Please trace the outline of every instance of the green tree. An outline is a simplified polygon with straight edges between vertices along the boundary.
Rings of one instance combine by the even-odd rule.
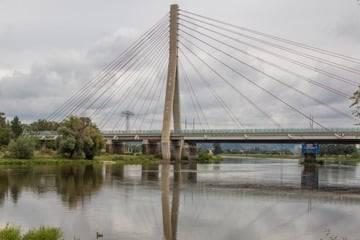
[[[221,147],[220,143],[214,143],[213,146],[213,153],[216,155],[223,153],[223,151]]]
[[[33,131],[56,131],[60,125],[58,122],[50,121],[45,120],[47,119],[40,119],[30,124],[30,129]]]
[[[0,147],[3,146],[7,146],[9,144],[10,138],[10,131],[9,127],[6,123],[6,118],[4,113],[2,112],[0,112]]]
[[[9,128],[5,127],[0,127],[0,146],[7,146],[9,144],[10,140],[10,132]]]
[[[70,116],[69,119],[63,121],[58,129],[58,133],[62,136],[59,140],[59,152],[70,158],[85,156],[88,159],[93,159],[94,156],[100,153],[101,150],[104,146],[104,141],[102,136],[98,128],[93,124],[92,124],[90,119],[83,117],[79,118],[75,116]]]
[[[9,146],[9,150],[12,156],[17,158],[24,159],[29,159],[33,157],[35,146],[34,141],[32,138],[26,137],[19,137],[19,138],[10,142]]]
[[[19,116],[15,116],[13,120],[11,122],[11,130],[14,137],[15,138],[17,138],[22,134],[23,130],[21,123],[21,122],[18,117]]]
[[[6,119],[5,114],[6,113],[0,112],[0,128],[5,127],[6,123]]]

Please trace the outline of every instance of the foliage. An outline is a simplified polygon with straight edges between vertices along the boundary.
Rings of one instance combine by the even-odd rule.
[[[62,136],[59,140],[59,152],[71,159],[75,157],[80,157],[84,156],[88,159],[93,159],[95,155],[100,154],[101,150],[104,146],[104,141],[102,136],[98,128],[93,124],[89,118],[72,116],[68,119],[63,121],[58,129],[58,133]]]
[[[29,231],[22,236],[21,235],[21,228],[16,226],[11,226],[7,223],[5,227],[1,229],[0,230],[0,239],[3,240],[60,240],[62,236],[62,231],[58,228],[50,227],[46,227],[42,226],[38,229],[29,230]]]
[[[10,133],[11,131],[8,125],[7,123],[6,125],[6,120],[5,113],[1,112],[0,113],[0,146],[4,146],[9,144],[10,140]]]
[[[3,240],[21,240],[21,238],[20,227],[15,226],[11,226],[7,223],[4,228],[0,229],[0,239]]]
[[[213,156],[213,155],[209,153],[209,151],[205,149],[201,149],[198,154],[197,162],[198,161],[200,163],[218,163],[222,161],[222,158],[219,156]]]
[[[58,240],[62,237],[62,233],[60,229],[58,228],[51,227],[47,227],[41,226],[38,230],[36,229],[30,230],[23,236],[22,240]]]
[[[22,134],[23,130],[21,123],[21,122],[18,117],[19,116],[15,116],[13,120],[11,122],[11,130],[13,135],[15,139],[19,137]]]
[[[0,128],[3,127],[5,127],[6,123],[6,119],[5,114],[6,113],[0,112]]]
[[[320,240],[347,240],[347,238],[345,237],[341,237],[341,238],[333,234],[332,234],[330,229],[327,229],[324,231],[326,235],[326,238],[325,239],[321,238]]]
[[[0,146],[8,145],[10,141],[10,129],[8,127],[4,126],[5,127],[0,127]]]
[[[207,150],[206,150],[201,150],[198,154],[198,161],[201,162],[206,162],[213,157],[212,156]]]
[[[328,155],[351,155],[349,154],[355,155],[357,154],[357,150],[355,146],[356,145],[346,144],[323,144],[321,145],[320,146],[320,154],[321,156]]]
[[[112,156],[112,159],[113,161],[124,160],[124,157],[121,155],[116,154]]]
[[[220,143],[214,143],[213,146],[213,152],[215,155],[223,153],[223,151],[221,147]]]
[[[33,157],[35,146],[34,141],[32,138],[24,137],[19,137],[19,138],[15,140],[10,142],[9,146],[9,150],[12,156],[16,158],[23,159],[29,159]]]
[[[56,131],[60,125],[58,122],[50,121],[45,120],[47,119],[40,119],[30,124],[29,129],[31,131]]]

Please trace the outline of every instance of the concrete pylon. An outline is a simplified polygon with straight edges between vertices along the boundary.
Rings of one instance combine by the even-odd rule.
[[[171,5],[170,14],[170,22],[169,57],[168,72],[166,90],[165,102],[163,116],[163,121],[161,141],[162,149],[162,157],[164,161],[170,161],[171,155],[171,141],[170,136],[171,124],[172,116],[174,123],[174,130],[181,130],[180,113],[180,97],[179,92],[178,69],[178,5],[174,4],[175,5]],[[182,145],[182,140],[180,142],[180,149]],[[177,152],[181,152],[181,150],[177,149]],[[179,144],[176,144],[178,149]]]

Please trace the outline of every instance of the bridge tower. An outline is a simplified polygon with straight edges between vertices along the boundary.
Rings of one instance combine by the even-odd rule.
[[[170,11],[170,27],[169,50],[168,75],[167,74],[166,92],[164,108],[163,117],[163,121],[161,141],[162,151],[162,158],[166,161],[170,161],[171,155],[171,138],[170,134],[171,128],[171,121],[173,116],[174,131],[181,130],[180,113],[180,98],[179,91],[178,68],[178,4],[172,4]],[[181,154],[183,141],[179,140],[173,142],[174,148],[175,160],[181,160]]]

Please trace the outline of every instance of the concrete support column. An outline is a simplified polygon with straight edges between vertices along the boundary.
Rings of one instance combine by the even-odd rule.
[[[111,154],[113,153],[113,144],[111,140],[107,140],[106,143],[106,153]]]
[[[158,142],[154,142],[147,140],[143,140],[142,145],[142,154],[147,155],[154,155],[159,153],[160,152],[160,148]]]
[[[182,153],[184,159],[190,159],[189,144],[188,142],[184,142],[183,146]]]
[[[41,150],[45,150],[46,148],[46,140],[40,140],[41,148]]]
[[[304,156],[304,161],[307,162],[316,162],[316,154],[319,154],[319,144],[309,143],[304,143],[306,144],[302,144],[302,153]]]
[[[144,155],[148,155],[150,154],[149,147],[149,141],[147,140],[143,140],[142,143],[142,154]]]
[[[309,153],[305,153],[307,154],[304,154],[304,161],[307,162],[316,162],[316,154]]]
[[[189,143],[189,159],[193,159],[197,158],[197,147],[196,143]]]
[[[113,154],[124,154],[125,152],[125,143],[123,142],[113,141],[112,150],[113,150]]]
[[[174,149],[174,156],[176,162],[177,160],[177,162],[181,161],[182,156],[182,152],[183,140],[174,140],[176,141],[172,141]]]
[[[154,155],[159,153],[160,151],[160,147],[158,142],[150,142],[149,145],[149,154]]]

